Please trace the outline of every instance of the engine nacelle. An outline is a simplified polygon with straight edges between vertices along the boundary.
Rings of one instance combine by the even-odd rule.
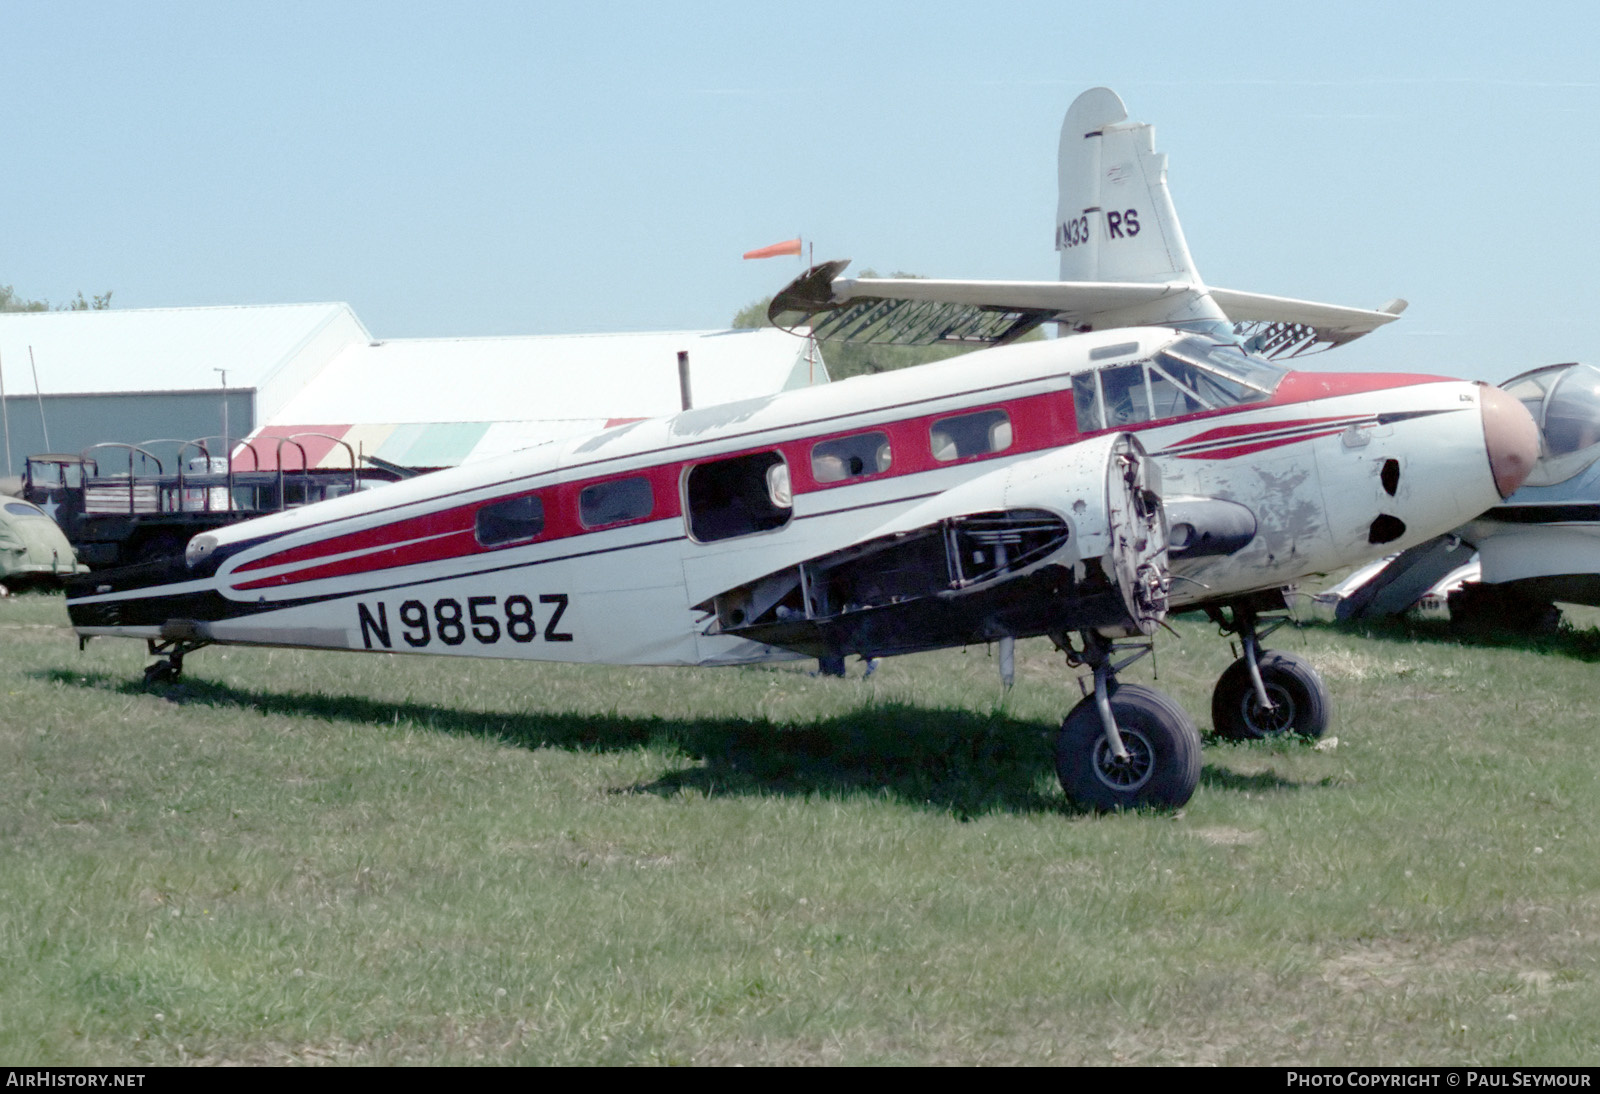
[[[1150,634],[1165,616],[1168,596],[1167,529],[1155,466],[1133,435],[1123,434],[1096,438],[1005,465],[922,502],[855,543],[721,593],[699,607],[717,616],[707,631],[741,637],[819,657],[875,656],[1094,628],[1111,635]]]

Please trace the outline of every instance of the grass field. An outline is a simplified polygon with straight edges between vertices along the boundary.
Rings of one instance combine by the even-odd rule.
[[[1458,644],[1426,624],[1361,636],[1324,625],[1277,633],[1272,644],[1311,658],[1334,691],[1336,743],[1207,744],[1202,786],[1182,813],[1093,816],[1068,810],[1053,777],[1050,738],[1078,689],[1046,643],[1020,644],[1016,687],[1004,696],[986,649],[887,660],[871,679],[815,679],[798,666],[699,671],[618,669],[235,649],[196,653],[180,686],[144,689],[141,645],[101,640],[79,654],[59,596],[0,601],[0,965],[0,1061],[12,1064],[261,1063],[1594,1063],[1600,1055],[1600,735],[1594,704],[1600,632],[1572,631],[1541,646]],[[1207,727],[1210,685],[1232,656],[1207,624],[1184,618],[1159,642],[1158,681]],[[1150,658],[1124,676],[1150,683]]]

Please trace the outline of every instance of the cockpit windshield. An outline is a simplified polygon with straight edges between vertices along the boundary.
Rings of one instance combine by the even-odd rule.
[[[1219,379],[1250,389],[1254,394],[1240,397],[1237,401],[1249,401],[1272,394],[1289,370],[1264,358],[1248,354],[1237,344],[1217,342],[1196,338],[1182,340],[1166,348],[1159,356],[1185,362]]]
[[[1240,347],[1200,338],[1184,338],[1163,349],[1151,360],[1111,364],[1074,377],[1074,396],[1079,430],[1086,432],[1104,428],[1124,427],[1147,421],[1176,417],[1268,398],[1289,370],[1265,360],[1246,354]]]
[[[1505,389],[1526,405],[1542,431],[1547,456],[1563,456],[1600,444],[1600,370],[1585,364],[1573,364],[1540,370],[1509,382]]]
[[[1600,371],[1589,365],[1571,363],[1538,369],[1507,381],[1502,387],[1525,405],[1540,428],[1542,444],[1541,457],[1526,482],[1529,486],[1546,486],[1565,481],[1600,459]]]

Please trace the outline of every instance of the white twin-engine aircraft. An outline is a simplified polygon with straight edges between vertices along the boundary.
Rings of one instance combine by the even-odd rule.
[[[1069,108],[1061,142],[1060,283],[836,280],[843,263],[815,267],[774,299],[774,320],[832,335],[924,342],[1002,344],[940,363],[646,420],[197,535],[182,558],[79,578],[69,590],[69,612],[80,635],[144,637],[157,657],[151,678],[177,676],[185,654],[214,643],[628,664],[729,665],[805,656],[839,672],[844,660],[998,641],[1004,668],[1015,638],[1045,635],[1093,674],[1093,691],[1067,715],[1057,743],[1057,769],[1068,796],[1089,808],[1183,804],[1199,781],[1200,739],[1192,719],[1159,691],[1116,681],[1171,609],[1203,608],[1242,641],[1244,654],[1217,682],[1212,722],[1224,736],[1322,732],[1331,711],[1324,684],[1303,660],[1259,645],[1292,582],[1413,545],[1462,524],[1516,490],[1539,452],[1535,428],[1520,402],[1496,388],[1430,376],[1292,372],[1274,359],[1349,339],[1392,319],[1396,310],[1370,312],[1206,288],[1190,262],[1148,126],[1132,124],[1114,93],[1095,88]],[[1003,345],[1047,321],[1070,334]]]

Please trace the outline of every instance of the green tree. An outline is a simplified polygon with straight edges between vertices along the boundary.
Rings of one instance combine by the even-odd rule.
[[[822,356],[830,377],[834,380],[895,370],[952,358],[973,351],[965,347],[904,345],[857,343],[825,340],[821,342]],[[733,328],[746,329],[771,325],[766,316],[771,296],[750,303],[736,313],[732,323]],[[1019,340],[1032,340],[1044,337],[1041,330],[1034,330]],[[883,276],[867,268],[858,275],[864,279]],[[898,272],[888,276],[896,278],[914,278],[921,275]]]
[[[771,325],[767,317],[767,310],[773,297],[769,296],[755,301],[740,310],[734,315],[731,325],[733,329],[754,329]]]
[[[37,312],[50,310],[47,302],[35,300],[29,300],[18,296],[11,285],[0,285],[0,312]]]
[[[62,306],[60,310],[78,311],[93,310],[104,310],[109,308],[112,295],[112,291],[109,290],[103,294],[94,296],[91,300],[86,300],[81,290],[79,290],[75,299]]]
[[[13,287],[9,285],[0,285],[0,312],[40,312],[52,310],[69,311],[104,310],[110,307],[111,291],[86,299],[82,291],[78,291],[75,299],[64,304],[53,307],[46,301],[28,299],[17,295]]]

